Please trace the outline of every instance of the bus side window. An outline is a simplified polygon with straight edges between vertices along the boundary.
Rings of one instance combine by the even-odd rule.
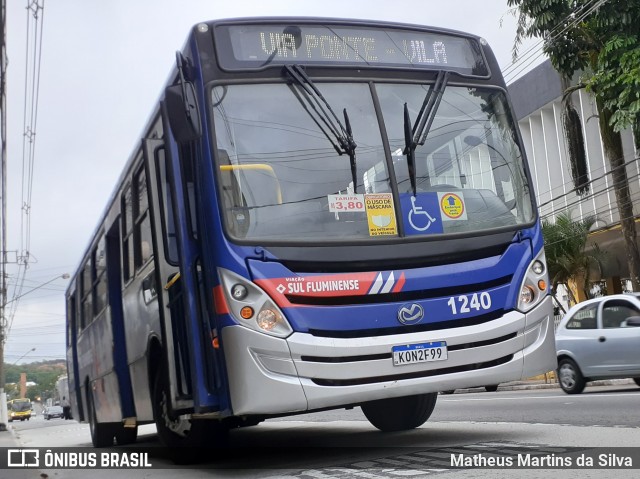
[[[172,192],[172,187],[168,177],[165,151],[165,147],[158,147],[154,153],[156,165],[159,200],[161,205],[163,230],[165,238],[164,244],[165,246],[165,256],[168,263],[174,265],[178,265],[179,260],[178,255],[177,236],[174,217],[173,204],[171,196]]]
[[[194,164],[197,159],[197,155],[196,148],[192,145],[182,145],[180,152],[184,193],[186,195],[185,199],[189,212],[190,228],[194,239],[198,239],[197,226],[197,214],[196,207],[197,201],[196,196],[195,183]]]
[[[81,325],[82,329],[86,328],[93,318],[92,289],[93,284],[92,271],[92,262],[90,257],[83,269],[81,277],[82,279],[82,298],[81,321]]]
[[[75,292],[69,296],[67,303],[67,318],[66,341],[66,346],[69,347],[72,345],[72,340],[74,336],[74,330],[77,334],[78,331],[77,326],[76,297],[76,294]]]
[[[105,237],[102,236],[93,252],[93,265],[94,271],[93,275],[94,279],[93,288],[93,296],[94,316],[100,314],[107,304],[107,287]]]
[[[134,270],[133,251],[133,213],[131,184],[129,184],[124,191],[121,200],[121,217],[122,225],[121,229],[122,235],[122,256],[123,262],[122,266],[123,282],[126,283],[132,276]]]
[[[134,179],[135,193],[133,198],[134,224],[134,246],[135,250],[134,257],[136,270],[146,263],[152,256],[152,244],[150,220],[148,212],[149,203],[145,172],[144,167],[141,167],[137,172]]]

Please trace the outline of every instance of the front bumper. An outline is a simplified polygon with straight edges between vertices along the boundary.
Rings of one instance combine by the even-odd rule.
[[[223,328],[222,335],[229,380],[233,415],[260,415],[281,414],[352,405],[372,400],[441,391],[465,387],[492,385],[533,376],[556,368],[556,362],[551,297],[547,298],[529,313],[509,312],[500,318],[484,324],[443,330],[349,339],[317,337],[304,333],[295,333],[285,339],[276,338],[238,326]],[[449,351],[447,360],[400,366],[393,366],[391,352],[392,346],[446,340]]]

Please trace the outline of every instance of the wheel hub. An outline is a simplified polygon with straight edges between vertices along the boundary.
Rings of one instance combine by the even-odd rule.
[[[567,388],[571,388],[575,385],[576,379],[576,375],[574,369],[570,365],[564,364],[561,368],[559,373],[560,379],[562,385]]]
[[[184,437],[188,436],[191,428],[191,424],[190,420],[177,418],[178,419],[171,419],[168,411],[166,393],[163,392],[162,395],[161,407],[162,415],[162,419],[166,428],[175,434]]]

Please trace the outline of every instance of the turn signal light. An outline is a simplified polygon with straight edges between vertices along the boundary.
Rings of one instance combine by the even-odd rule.
[[[240,310],[240,314],[243,319],[249,319],[254,316],[254,311],[252,307],[246,306]]]

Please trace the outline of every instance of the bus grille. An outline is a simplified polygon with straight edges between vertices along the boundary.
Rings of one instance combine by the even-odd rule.
[[[351,386],[411,379],[435,376],[477,370],[498,366],[507,363],[513,359],[513,355],[512,354],[490,361],[485,362],[438,369],[385,376],[377,376],[364,378],[342,379],[332,379],[312,378],[311,380],[316,384],[322,386]]]
[[[428,331],[434,331],[451,328],[458,328],[483,324],[500,318],[509,312],[501,309],[488,313],[472,317],[431,323],[397,326],[384,328],[349,330],[333,330],[309,329],[309,333],[315,337],[338,338],[353,338],[394,335],[400,333],[404,334]]]
[[[372,354],[366,355],[335,357],[311,356],[305,355],[301,356],[301,361],[323,363],[346,363],[366,361],[391,359],[392,355],[391,351],[386,353]],[[507,341],[516,337],[518,333],[513,333],[499,337],[487,340],[447,346],[449,352],[462,350],[480,347],[497,344]]]

